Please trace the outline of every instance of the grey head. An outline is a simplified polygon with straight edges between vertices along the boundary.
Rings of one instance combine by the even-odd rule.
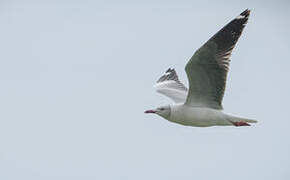
[[[157,108],[153,110],[147,110],[143,113],[153,113],[158,115],[166,119],[169,119],[171,112],[171,110],[170,105],[166,105],[168,106],[162,106]]]

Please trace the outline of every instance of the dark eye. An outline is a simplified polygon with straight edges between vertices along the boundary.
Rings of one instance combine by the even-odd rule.
[[[166,109],[164,108],[158,108],[162,111]]]

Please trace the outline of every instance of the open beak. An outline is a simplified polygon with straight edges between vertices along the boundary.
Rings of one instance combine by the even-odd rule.
[[[147,110],[143,113],[156,113],[156,111],[154,110]]]

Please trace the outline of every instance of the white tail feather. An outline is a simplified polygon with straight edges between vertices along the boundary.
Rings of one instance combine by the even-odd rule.
[[[256,120],[243,118],[239,117],[229,116],[229,120],[232,122],[243,122],[252,123],[256,123],[259,121]]]

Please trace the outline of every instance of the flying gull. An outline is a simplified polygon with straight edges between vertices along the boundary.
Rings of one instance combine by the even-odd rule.
[[[144,113],[154,113],[170,121],[187,126],[205,127],[214,126],[250,126],[250,123],[256,123],[256,120],[238,117],[224,113],[222,105],[222,100],[224,95],[227,75],[229,68],[230,58],[232,51],[236,44],[248,20],[251,11],[247,9],[226,25],[211,38],[200,48],[196,51],[187,64],[185,68],[189,83],[189,90],[185,85],[181,83],[174,69],[169,68],[164,75],[160,77],[155,86],[157,92],[161,93],[172,99],[176,103],[172,105],[163,106],[153,110],[148,110]]]

